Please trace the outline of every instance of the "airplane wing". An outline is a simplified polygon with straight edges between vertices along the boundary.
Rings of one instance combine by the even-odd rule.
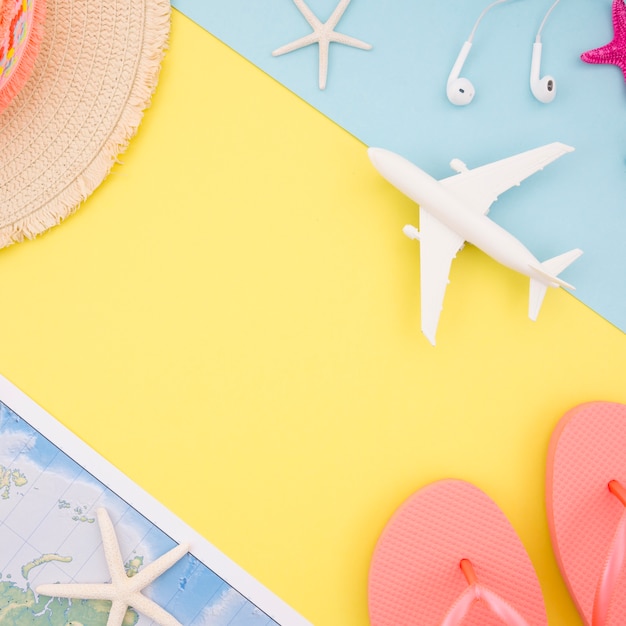
[[[550,144],[518,154],[514,156],[454,175],[439,181],[446,189],[460,198],[478,213],[487,214],[492,203],[504,192],[514,186],[519,186],[522,181],[541,169],[567,152],[571,152],[575,149],[559,142],[555,142]]]
[[[440,222],[427,211],[420,206],[419,228],[420,248],[421,323],[423,332],[432,345],[435,345],[435,336],[442,307],[451,264],[457,253],[465,242],[461,237]]]

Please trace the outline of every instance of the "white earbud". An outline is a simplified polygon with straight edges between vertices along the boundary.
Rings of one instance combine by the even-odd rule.
[[[466,78],[460,77],[460,72],[472,46],[473,38],[480,23],[488,11],[495,6],[508,0],[496,0],[486,7],[480,15],[474,26],[468,39],[464,44],[454,64],[447,81],[446,90],[447,97],[452,104],[459,106],[463,106],[469,104],[475,96],[475,90],[471,82]]]
[[[540,77],[541,55],[542,51],[541,34],[547,20],[551,13],[561,0],[556,0],[551,6],[542,21],[538,31],[533,45],[530,78],[530,84],[531,92],[537,100],[543,103],[549,103],[553,101],[556,95],[556,83],[554,77],[548,75],[544,77]]]
[[[536,99],[543,103],[549,103],[553,101],[556,95],[556,86],[555,79],[549,75],[540,78],[540,70],[542,46],[541,42],[535,42],[533,45],[530,79],[530,86],[532,93]]]
[[[446,90],[447,96],[450,102],[458,106],[463,106],[469,104],[472,100],[475,94],[475,90],[471,82],[467,79],[459,76],[466,59],[472,46],[471,41],[466,41],[463,46],[456,60],[448,78]]]

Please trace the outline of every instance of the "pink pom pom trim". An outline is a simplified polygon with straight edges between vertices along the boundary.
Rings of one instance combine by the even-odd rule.
[[[27,39],[18,53],[19,57],[11,69],[11,74],[3,84],[0,76],[0,114],[7,107],[22,88],[30,76],[33,68],[42,42],[45,16],[45,0],[31,0],[33,4],[31,21],[28,25],[29,31],[26,35]],[[7,23],[8,19],[8,3],[5,3],[0,12],[0,33],[8,33],[11,25]]]

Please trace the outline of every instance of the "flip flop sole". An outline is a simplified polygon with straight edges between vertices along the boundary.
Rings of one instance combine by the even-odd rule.
[[[471,560],[478,581],[499,595],[511,605],[533,626],[547,626],[547,620],[542,593],[533,565],[517,534],[499,507],[481,490],[465,481],[443,480],[429,485],[415,493],[397,510],[385,528],[376,546],[369,573],[368,595],[371,626],[440,626],[442,619],[468,585],[459,565],[462,558]],[[481,602],[476,602],[463,622],[464,626],[502,626],[502,622]]]
[[[562,417],[552,435],[548,454],[546,484],[546,504],[552,544],[561,572],[571,595],[586,626],[591,626],[595,594],[624,506],[608,491],[608,482],[616,479],[626,486],[626,405],[608,402],[592,402],[575,407]],[[606,626],[623,626],[626,622],[626,572],[622,572],[614,592]]]

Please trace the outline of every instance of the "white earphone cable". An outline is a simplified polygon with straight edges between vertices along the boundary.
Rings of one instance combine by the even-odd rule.
[[[538,44],[541,40],[541,34],[544,27],[546,23],[548,18],[555,7],[559,4],[560,0],[556,0],[552,5],[546,14],[540,26],[536,36],[535,40]]]
[[[499,4],[500,4],[505,2],[509,0],[497,0],[491,4],[484,9],[475,23],[473,28],[467,41],[471,43],[478,27],[480,23],[490,9]]]

